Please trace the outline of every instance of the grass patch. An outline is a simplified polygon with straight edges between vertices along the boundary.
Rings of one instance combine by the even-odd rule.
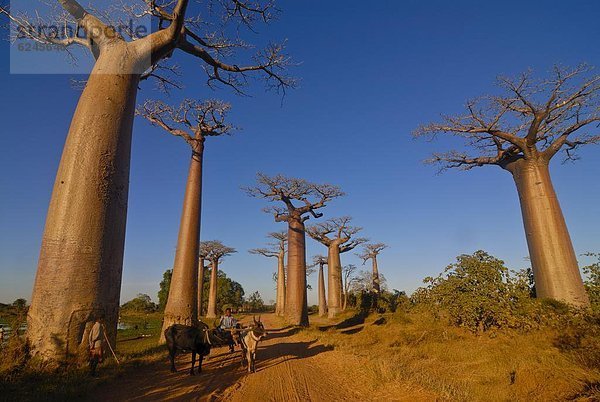
[[[550,328],[527,332],[505,330],[478,335],[464,329],[453,327],[425,313],[392,313],[367,317],[361,330],[349,333],[342,328],[330,327],[324,332],[322,325],[314,324],[306,332],[325,344],[347,353],[365,358],[364,372],[366,381],[382,387],[395,382],[413,383],[434,392],[442,397],[455,400],[490,401],[526,400],[539,401],[572,399],[593,400],[600,397],[600,369],[581,356],[587,353],[585,342],[570,341],[571,348],[564,348],[564,331]],[[557,339],[562,339],[562,343],[557,343]]]
[[[0,349],[0,400],[38,401],[36,400],[52,401],[80,399],[97,387],[105,385],[114,379],[124,375],[133,368],[152,363],[166,358],[166,347],[158,344],[162,321],[162,313],[145,313],[123,312],[121,319],[126,328],[118,330],[116,352],[121,364],[117,365],[109,350],[105,362],[99,366],[99,378],[91,378],[87,367],[75,367],[55,369],[47,369],[37,361],[26,359],[26,346],[23,338],[13,338]]]

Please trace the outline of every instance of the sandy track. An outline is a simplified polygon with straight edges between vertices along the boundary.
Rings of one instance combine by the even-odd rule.
[[[250,402],[255,401],[355,401],[382,400],[408,400],[423,399],[423,393],[409,395],[397,384],[375,392],[362,384],[361,368],[364,363],[361,358],[343,354],[306,337],[297,335],[295,328],[278,325],[278,318],[264,315],[263,320],[269,332],[267,339],[258,346],[256,373],[248,374],[241,366],[240,352],[231,353],[225,348],[213,349],[200,375],[189,376],[190,354],[178,358],[178,373],[170,373],[167,361],[148,366],[140,367],[138,371],[128,371],[124,377],[108,383],[95,393],[90,400],[103,401],[181,400],[212,401],[217,400]]]

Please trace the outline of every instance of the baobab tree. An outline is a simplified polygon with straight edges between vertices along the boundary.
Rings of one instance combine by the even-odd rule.
[[[216,309],[217,303],[217,282],[218,276],[217,276],[219,264],[223,258],[236,252],[235,249],[224,245],[221,241],[215,240],[201,242],[200,245],[201,255],[205,255],[211,264],[211,272],[208,303],[206,318],[213,318],[217,317],[217,313]]]
[[[203,306],[203,296],[205,269],[209,268],[205,266],[205,262],[207,256],[203,254],[207,250],[199,250],[198,273],[197,288],[198,286],[197,293],[197,310],[198,320],[202,316]]]
[[[363,266],[370,259],[372,262],[372,286],[373,292],[378,296],[381,290],[380,283],[380,276],[378,268],[377,257],[384,249],[388,247],[385,243],[370,243],[364,245],[362,253],[357,254],[359,258],[363,260]]]
[[[449,134],[464,139],[466,147],[476,151],[475,156],[462,149],[434,155],[428,162],[439,164],[442,170],[452,168],[467,170],[480,166],[495,165],[511,173],[518,191],[527,242],[534,275],[537,296],[557,299],[577,306],[588,306],[589,302],[583,285],[574,250],[563,214],[550,175],[549,168],[550,160],[562,150],[565,160],[577,160],[576,150],[585,145],[598,143],[600,139],[597,128],[600,121],[600,75],[593,75],[590,67],[580,66],[573,69],[554,67],[549,77],[539,80],[533,79],[529,71],[515,79],[502,77],[497,80],[503,94],[484,97],[467,102],[467,114],[455,117],[445,117],[443,122],[423,126],[415,131],[416,136],[443,134]]]
[[[347,264],[349,265],[344,266],[342,270],[343,281],[344,291],[343,306],[342,310],[345,311],[347,307],[348,297],[350,289],[353,283],[357,279],[354,275],[357,269],[356,265],[351,264]]]
[[[280,232],[273,232],[269,234],[269,237],[275,240],[275,242],[270,243],[268,248],[258,248],[249,250],[250,253],[255,254],[262,255],[266,257],[273,257],[277,258],[278,266],[276,277],[277,286],[276,287],[276,308],[275,313],[279,316],[283,316],[285,312],[285,288],[286,290],[285,281],[286,276],[285,273],[285,259],[287,239],[287,232],[282,231]]]
[[[342,270],[340,254],[350,251],[359,245],[369,240],[365,238],[352,238],[363,229],[359,227],[354,227],[350,225],[352,218],[348,216],[344,217],[330,219],[324,222],[315,224],[308,227],[306,232],[310,237],[324,245],[328,248],[328,286],[327,297],[328,315],[331,319],[341,312],[342,308],[342,294],[343,290],[342,277]]]
[[[327,257],[321,255],[317,255],[313,257],[313,266],[318,266],[318,313],[319,317],[327,316],[327,305],[325,287],[323,267],[328,263]]]
[[[266,199],[271,202],[282,202],[285,207],[275,207],[266,208],[265,212],[272,213],[276,222],[288,222],[288,272],[286,288],[285,312],[290,322],[296,325],[308,326],[305,235],[305,221],[310,218],[309,214],[318,219],[322,214],[315,211],[324,207],[331,200],[344,194],[339,187],[329,184],[315,184],[302,179],[286,177],[282,175],[270,176],[259,173],[257,177],[257,186],[245,189],[250,196]]]
[[[74,354],[82,344],[93,317],[104,316],[110,341],[115,342],[121,283],[130,169],[131,137],[138,86],[142,80],[157,76],[167,60],[177,51],[197,58],[207,72],[209,85],[221,84],[242,93],[249,73],[257,73],[265,77],[268,88],[284,90],[295,82],[281,73],[291,60],[284,54],[282,45],[273,44],[253,55],[254,64],[245,66],[237,58],[234,65],[225,61],[236,54],[235,49],[249,49],[248,44],[238,39],[230,40],[225,33],[239,30],[227,29],[232,23],[251,28],[256,22],[269,22],[275,10],[271,1],[228,0],[204,3],[206,8],[195,17],[186,16],[189,0],[168,0],[127,2],[113,8],[133,19],[138,16],[152,20],[156,31],[144,36],[136,30],[114,30],[113,25],[128,26],[122,23],[112,24],[103,19],[112,13],[83,8],[76,0],[58,0],[59,16],[43,20],[14,12],[4,6],[0,7],[0,14],[8,17],[21,38],[68,49],[78,46],[88,50],[95,60],[73,116],[56,177],[46,219],[32,301],[28,316],[28,338],[33,351],[45,360],[61,360]],[[42,27],[58,27],[56,31]]]
[[[230,108],[229,104],[214,100],[210,100],[202,102],[186,99],[176,108],[159,101],[148,100],[135,111],[153,125],[161,128],[169,134],[182,138],[191,148],[191,156],[183,205],[170,290],[164,314],[163,330],[174,324],[194,325],[199,317],[198,304],[198,291],[200,287],[198,281],[199,249],[200,235],[203,159],[206,137],[219,136],[231,133],[232,126],[226,122],[226,116]]]

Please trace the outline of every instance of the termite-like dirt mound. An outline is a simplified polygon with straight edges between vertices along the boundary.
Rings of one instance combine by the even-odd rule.
[[[188,400],[265,401],[356,401],[381,400],[427,400],[435,397],[412,386],[397,384],[383,388],[372,388],[363,371],[366,358],[343,353],[321,343],[306,333],[298,332],[294,327],[284,326],[273,314],[262,317],[269,332],[268,338],[260,343],[257,355],[256,373],[249,374],[242,368],[239,348],[232,354],[225,348],[214,348],[203,366],[203,372],[194,376],[189,375],[191,355],[183,355],[178,360],[177,373],[170,373],[166,355],[164,362],[141,367],[136,371],[129,371],[121,378],[100,387],[90,396],[92,400],[104,401],[141,400]]]

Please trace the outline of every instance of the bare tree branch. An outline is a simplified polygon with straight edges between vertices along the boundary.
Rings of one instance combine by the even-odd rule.
[[[217,240],[212,240],[208,241],[204,241],[200,243],[200,255],[207,259],[211,261],[215,261],[218,263],[225,257],[237,252],[235,249],[224,245],[221,241]]]
[[[348,216],[329,219],[327,221],[321,222],[307,227],[306,232],[310,237],[328,247],[334,243],[336,243],[340,249],[340,253],[346,252],[369,240],[365,238],[354,238],[352,237],[363,229],[360,227],[355,227],[350,225],[352,218]]]
[[[273,214],[276,221],[286,221],[290,219],[300,219],[304,221],[310,217],[304,215],[308,213],[317,218],[321,216],[316,210],[324,207],[330,201],[344,194],[339,187],[328,184],[317,184],[309,182],[303,179],[286,177],[282,175],[270,176],[261,173],[257,173],[257,185],[254,187],[243,188],[248,195],[257,198],[264,198],[271,202],[282,201],[286,208],[276,207],[271,207],[264,210]]]
[[[275,232],[269,233],[269,237],[277,242],[269,243],[269,248],[259,248],[248,250],[252,254],[262,255],[266,257],[279,257],[283,253],[285,253],[285,248],[287,241],[287,234],[284,230],[280,232]]]
[[[387,244],[381,243],[370,243],[364,245],[362,253],[356,255],[363,260],[363,265],[370,259],[376,258],[384,249],[388,248]]]
[[[449,168],[469,169],[485,165],[496,165],[505,168],[519,159],[548,161],[561,150],[565,151],[566,159],[577,159],[574,150],[583,145],[596,144],[600,141],[600,131],[592,129],[600,122],[600,75],[593,75],[593,69],[585,64],[572,69],[555,66],[548,79],[534,81],[529,71],[515,79],[501,77],[498,81],[504,95],[480,98],[467,104],[468,113],[464,116],[452,117],[445,117],[443,122],[420,126],[414,133],[415,137],[426,136],[432,138],[441,133],[453,135],[465,139],[465,147],[476,151],[478,155],[472,156],[467,151],[457,150],[435,154],[426,162],[439,164],[442,170]],[[586,128],[589,130],[575,138],[572,137]]]
[[[226,117],[231,107],[230,104],[215,100],[208,100],[200,103],[194,100],[186,99],[178,107],[174,107],[157,100],[148,100],[136,109],[136,113],[149,121],[152,125],[160,127],[172,135],[182,137],[193,149],[203,143],[206,137],[230,134],[233,129],[232,125],[226,123]]]
[[[160,84],[169,86],[172,82],[156,72],[159,61],[171,56],[177,48],[204,61],[203,67],[208,76],[208,85],[223,84],[230,87],[238,94],[246,94],[243,88],[247,85],[251,73],[261,73],[268,89],[274,89],[284,94],[287,88],[294,88],[298,81],[284,73],[287,68],[294,65],[290,57],[285,54],[285,43],[271,44],[249,56],[247,64],[228,63],[226,59],[238,59],[237,51],[247,50],[253,47],[238,38],[229,38],[225,27],[229,21],[238,21],[250,30],[259,21],[269,23],[277,11],[272,0],[215,0],[206,4],[207,12],[202,12],[195,16],[186,16],[189,0],[114,0],[101,10],[90,7],[84,8],[76,0],[60,0],[55,4],[63,11],[61,15],[53,15],[49,21],[38,21],[30,16],[12,14],[7,6],[0,6],[0,14],[6,15],[17,28],[23,38],[66,48],[72,45],[86,46],[97,59],[105,45],[114,41],[127,42],[121,33],[129,37],[133,49],[150,62],[149,72],[144,76],[157,78]],[[151,18],[157,22],[158,30],[144,37],[132,30],[126,20],[139,20],[143,18]],[[61,32],[45,32],[38,27],[56,26],[66,28]],[[79,35],[80,29],[86,35]]]

